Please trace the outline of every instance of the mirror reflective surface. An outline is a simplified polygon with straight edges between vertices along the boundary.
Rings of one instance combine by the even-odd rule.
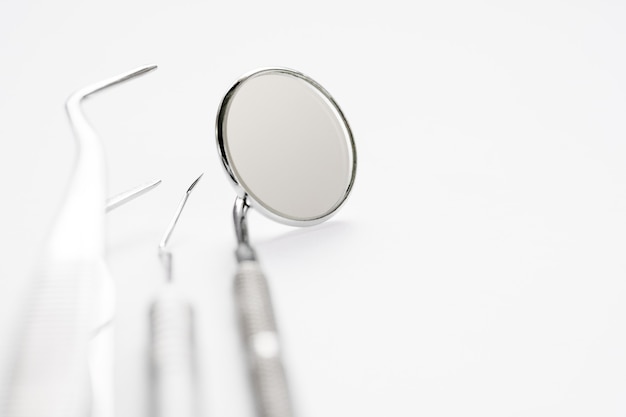
[[[326,91],[311,79],[295,71],[284,69],[265,69],[253,73],[240,79],[226,95],[219,111],[217,125],[218,145],[224,165],[239,191],[247,194],[253,206],[273,218],[285,223],[302,225],[317,223],[332,214],[345,200],[352,186],[356,169],[356,155],[351,131],[340,109]]]

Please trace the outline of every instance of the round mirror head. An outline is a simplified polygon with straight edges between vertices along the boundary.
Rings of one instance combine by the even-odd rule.
[[[317,83],[303,74],[283,68],[273,68],[256,71],[243,77],[228,91],[219,108],[217,120],[217,139],[222,161],[240,196],[247,196],[249,204],[266,215],[283,223],[302,226],[320,223],[332,215],[345,201],[352,187],[356,171],[356,152],[350,128],[341,110],[329,94]]]

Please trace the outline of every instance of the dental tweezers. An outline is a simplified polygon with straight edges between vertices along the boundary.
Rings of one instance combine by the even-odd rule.
[[[104,385],[106,378],[96,378],[95,371],[107,363],[102,354],[108,350],[102,347],[104,331],[114,314],[114,296],[113,283],[107,272],[105,262],[105,236],[104,213],[106,182],[105,158],[100,140],[83,115],[80,105],[84,99],[98,92],[156,69],[156,66],[145,66],[76,91],[66,102],[66,110],[75,136],[78,153],[67,193],[46,244],[45,253],[36,272],[34,284],[16,349],[8,390],[1,413],[2,417],[65,417],[110,416],[113,406],[106,398]]]

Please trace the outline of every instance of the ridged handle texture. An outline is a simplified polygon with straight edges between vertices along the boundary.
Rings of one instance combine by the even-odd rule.
[[[193,417],[199,414],[197,397],[198,391],[197,385],[195,357],[193,313],[190,304],[181,297],[174,293],[164,292],[152,305],[150,313],[150,349],[153,415],[157,417]]]
[[[257,401],[258,413],[260,417],[293,417],[293,412],[284,367],[282,362],[278,334],[267,281],[256,261],[244,261],[239,263],[238,271],[235,277],[235,293],[245,346],[247,352],[253,387]]]
[[[83,417],[88,414],[89,402],[88,345],[93,323],[94,285],[93,277],[100,272],[96,266],[89,264],[68,263],[47,268],[37,276],[25,319],[22,325],[15,352],[15,358],[4,403],[0,414],[4,417]]]

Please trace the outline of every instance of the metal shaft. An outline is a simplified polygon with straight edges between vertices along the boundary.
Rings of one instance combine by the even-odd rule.
[[[159,417],[196,417],[200,415],[199,392],[196,371],[195,330],[192,305],[178,292],[173,282],[172,253],[167,247],[169,240],[192,191],[202,176],[201,174],[187,189],[159,244],[159,257],[166,275],[166,283],[150,306],[150,348],[151,390],[152,415]]]
[[[259,417],[293,417],[293,408],[285,370],[281,355],[280,342],[268,283],[256,259],[256,255],[248,240],[248,233],[246,217],[248,206],[245,198],[238,197],[235,202],[233,216],[238,243],[236,254],[238,266],[234,281],[234,291],[244,346],[246,351],[251,381],[254,392]]]

